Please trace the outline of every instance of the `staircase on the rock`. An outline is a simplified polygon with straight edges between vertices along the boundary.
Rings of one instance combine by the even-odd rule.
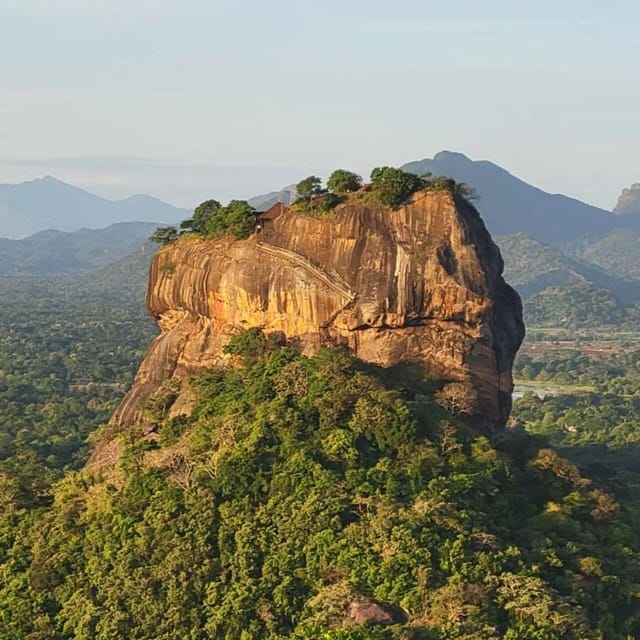
[[[282,258],[302,268],[312,275],[326,284],[327,286],[340,295],[349,299],[355,298],[354,294],[347,285],[336,275],[330,275],[301,255],[292,251],[260,240],[257,244],[258,250],[266,254]]]
[[[329,328],[337,316],[351,306],[355,302],[357,295],[351,291],[347,284],[337,276],[328,274],[303,256],[290,250],[258,240],[257,245],[258,250],[269,255],[281,258],[297,266],[302,268],[310,274],[324,283],[335,292],[347,299],[346,303],[339,308],[323,323],[319,327],[319,331],[321,338],[322,344],[332,344],[333,341],[329,332]]]

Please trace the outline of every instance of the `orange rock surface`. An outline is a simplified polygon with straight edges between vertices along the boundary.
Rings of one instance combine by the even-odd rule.
[[[395,210],[354,197],[327,220],[287,211],[246,240],[181,240],[159,250],[152,262],[147,298],[148,307],[161,329],[139,371],[134,385],[111,421],[123,428],[143,421],[141,408],[146,398],[170,377],[183,380],[199,370],[226,361],[223,348],[231,336],[249,327],[260,327],[266,332],[281,332],[293,344],[310,354],[325,344],[343,344],[361,359],[387,367],[405,362],[418,363],[428,375],[444,384],[463,383],[469,391],[470,412],[478,429],[489,434],[503,426],[511,408],[512,361],[524,335],[520,298],[502,279],[503,261],[474,207],[444,191],[425,191],[415,194],[410,202]],[[192,395],[185,384],[171,412],[188,412]]]

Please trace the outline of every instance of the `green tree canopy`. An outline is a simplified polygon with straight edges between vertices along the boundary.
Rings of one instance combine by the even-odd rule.
[[[308,200],[313,197],[321,195],[323,192],[321,185],[321,179],[316,176],[310,176],[300,181],[296,186],[296,188],[299,198],[303,200]]]
[[[217,200],[207,200],[199,205],[195,210],[192,218],[183,221],[180,226],[182,230],[187,230],[210,237],[228,234],[241,239],[246,238],[253,232],[256,222],[253,208],[245,200],[233,200],[223,207]]]
[[[478,197],[474,188],[466,182],[458,182],[451,177],[438,176],[428,181],[428,186],[433,189],[449,191],[454,196],[468,201],[476,199]]]
[[[221,210],[221,204],[217,200],[211,199],[203,202],[195,209],[192,218],[183,221],[180,226],[182,229],[189,230],[199,233],[205,233],[208,222]]]
[[[362,185],[362,178],[353,172],[342,169],[337,169],[332,173],[327,182],[327,188],[332,192],[341,195],[358,190]]]
[[[241,239],[249,237],[254,230],[256,222],[253,208],[245,200],[232,200],[229,204],[224,207],[219,208],[207,221],[204,230],[206,235],[213,236],[227,233]]]
[[[269,348],[269,337],[254,329],[233,339],[229,350],[242,357],[241,367],[209,369],[193,380],[194,406],[190,416],[168,417],[169,398],[161,398],[158,442],[126,429],[118,438],[122,453],[116,484],[89,472],[68,476],[56,485],[53,503],[21,519],[16,507],[0,510],[0,635],[3,640],[112,640],[116,638],[156,639],[325,640],[618,640],[640,637],[637,596],[640,573],[636,507],[584,478],[577,467],[541,442],[516,431],[503,435],[499,449],[436,403],[425,381],[393,377],[336,349],[323,349],[310,358],[287,346]],[[394,614],[395,625],[375,627],[357,610],[381,607]],[[15,488],[0,479],[0,490],[11,505]]]
[[[427,184],[425,180],[415,175],[393,167],[377,167],[372,170],[371,175],[371,187],[378,191],[380,199],[383,203],[396,208],[415,192],[425,187]]]
[[[153,242],[164,246],[165,245],[175,240],[178,236],[178,229],[174,226],[158,227],[150,237],[150,240]]]

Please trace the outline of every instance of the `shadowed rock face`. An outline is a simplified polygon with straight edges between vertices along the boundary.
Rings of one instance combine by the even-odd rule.
[[[384,366],[408,362],[419,363],[429,376],[468,392],[465,401],[479,430],[489,434],[503,426],[511,408],[512,362],[524,334],[519,296],[502,280],[503,260],[474,208],[444,192],[418,192],[410,203],[394,211],[382,205],[353,201],[340,206],[332,222],[287,211],[246,241],[219,240],[181,241],[158,251],[151,266],[147,305],[161,329],[137,375],[135,384],[111,420],[121,428],[142,422],[141,405],[168,378],[184,379],[196,371],[227,360],[221,350],[231,336],[246,328],[259,326],[266,332],[280,332],[307,354],[326,344],[343,344],[361,359]],[[171,410],[175,414],[188,411],[191,399],[186,386]]]

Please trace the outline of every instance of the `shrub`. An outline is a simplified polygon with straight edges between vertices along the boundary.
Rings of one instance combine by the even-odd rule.
[[[260,358],[279,346],[283,344],[282,334],[272,333],[266,336],[261,329],[256,327],[253,327],[241,333],[232,337],[222,351],[227,354],[236,355],[240,356],[250,361]]]
[[[164,447],[171,446],[177,442],[190,425],[189,417],[185,415],[177,415],[162,424],[159,430],[159,439],[160,445]]]
[[[148,397],[143,404],[143,416],[149,421],[158,423],[165,419],[171,407],[179,395],[180,383],[177,379],[169,379],[162,383],[158,390]]]
[[[150,238],[152,242],[159,244],[163,246],[177,239],[178,235],[178,229],[174,226],[168,226],[166,227],[160,227],[156,229]]]

